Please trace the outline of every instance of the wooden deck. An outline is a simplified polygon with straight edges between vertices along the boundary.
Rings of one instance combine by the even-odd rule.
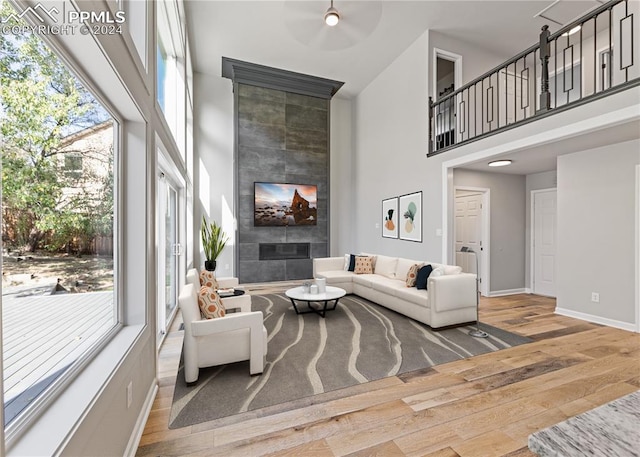
[[[179,322],[174,323],[160,352],[158,371],[159,389],[137,452],[138,456],[178,455],[183,456],[251,456],[266,455],[299,456],[392,456],[487,457],[494,456],[527,457],[535,456],[527,448],[527,439],[531,433],[640,389],[640,335],[554,314],[556,300],[523,294],[482,300],[480,307],[483,322],[532,338],[532,343],[434,367],[428,370],[368,383],[369,390],[346,398],[305,406],[286,405],[278,412],[219,427],[206,423],[173,430],[167,428],[182,342],[182,331],[178,330]]]
[[[3,351],[5,415],[5,422],[9,422],[37,396],[61,375],[63,371],[112,328],[116,321],[113,292],[93,292],[89,293],[19,296],[7,295],[2,297]]]

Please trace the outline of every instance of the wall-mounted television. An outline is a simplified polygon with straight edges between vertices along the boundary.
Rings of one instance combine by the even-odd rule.
[[[302,226],[317,225],[317,185],[312,185],[265,182],[254,182],[254,226]]]

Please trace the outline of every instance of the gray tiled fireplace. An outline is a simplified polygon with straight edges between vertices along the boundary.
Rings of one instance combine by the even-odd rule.
[[[315,83],[315,77],[294,74],[280,70],[257,66],[257,71],[269,77],[256,82],[246,80],[255,77],[256,65],[223,60],[223,75],[233,79],[235,100],[237,204],[236,215],[238,223],[237,256],[237,274],[241,283],[304,279],[312,277],[312,258],[328,256],[329,120],[330,97],[336,92],[335,81],[322,80],[318,94],[309,89],[308,82]],[[254,226],[254,186],[255,182],[270,182],[317,186],[317,225],[289,226]],[[253,72],[246,72],[246,65]],[[306,85],[301,89],[300,80]],[[289,87],[292,80],[298,82]]]

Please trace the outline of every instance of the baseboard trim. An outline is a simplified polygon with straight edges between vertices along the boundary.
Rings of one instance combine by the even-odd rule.
[[[494,291],[490,291],[489,293],[489,297],[495,297],[511,295],[527,293],[529,293],[527,288],[520,288],[518,289],[513,289]]]
[[[151,411],[158,389],[158,383],[155,378],[153,384],[149,390],[142,409],[139,415],[123,456],[132,457],[136,455],[138,447],[142,437],[146,423]]]
[[[562,308],[556,308],[555,313],[561,315],[603,325],[637,333],[637,327],[635,323],[629,323],[584,313]]]

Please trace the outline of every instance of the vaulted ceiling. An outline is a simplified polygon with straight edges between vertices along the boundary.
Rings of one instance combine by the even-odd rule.
[[[536,42],[541,26],[547,23],[553,31],[601,3],[594,0],[562,0],[456,1],[333,0],[342,17],[340,23],[332,28],[324,25],[323,16],[331,0],[224,1],[187,0],[185,8],[195,67],[195,71],[217,76],[221,74],[220,61],[223,56],[346,82],[339,95],[348,97],[356,95],[414,41],[428,29],[484,48],[506,60]],[[535,15],[543,11],[544,18]]]

